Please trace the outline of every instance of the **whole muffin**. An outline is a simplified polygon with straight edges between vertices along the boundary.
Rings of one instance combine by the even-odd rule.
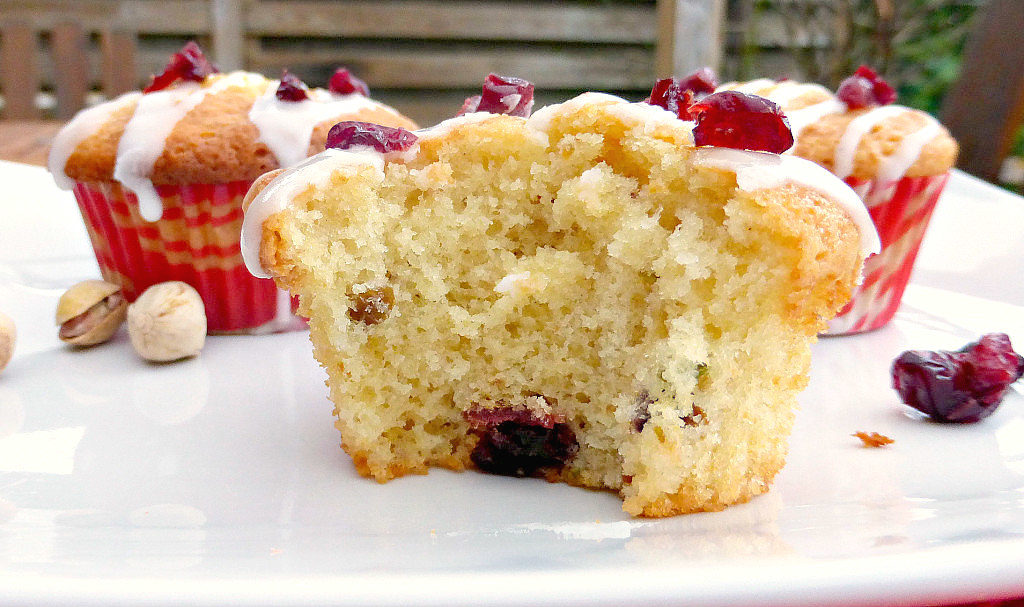
[[[368,99],[366,85],[343,70],[337,71],[329,89],[310,89],[287,71],[279,81],[248,72],[219,73],[192,42],[172,57],[167,67],[143,92],[132,92],[78,113],[54,139],[48,165],[58,185],[75,193],[104,279],[121,285],[130,301],[152,284],[176,279],[194,286],[203,298],[211,332],[272,331],[303,326],[292,314],[291,301],[268,280],[254,278],[246,271],[240,253],[241,201],[253,181],[267,171],[293,165],[323,149],[328,129],[339,120],[358,120],[414,129],[414,123],[393,109]]]
[[[789,120],[796,141],[789,153],[814,161],[846,181],[863,198],[879,233],[883,250],[866,261],[864,280],[857,288],[849,304],[829,325],[829,334],[855,333],[880,328],[891,320],[898,307],[929,220],[957,157],[958,146],[947,130],[934,118],[922,111],[894,104],[896,92],[869,68],[863,67],[841,85],[836,93],[816,84],[760,79],[744,83],[727,83],[718,90],[732,90],[762,96],[778,104]]]

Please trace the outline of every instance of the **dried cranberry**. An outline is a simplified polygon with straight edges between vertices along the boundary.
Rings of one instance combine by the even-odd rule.
[[[469,97],[464,101],[463,105],[456,114],[456,116],[461,116],[468,113],[476,112],[481,100],[481,95],[475,95],[470,97]]]
[[[206,77],[219,71],[213,64],[208,61],[200,47],[193,41],[188,41],[179,52],[173,54],[167,65],[162,73],[153,77],[152,81],[142,92],[147,93],[162,90],[179,80],[203,81]]]
[[[479,439],[470,456],[474,464],[483,471],[510,476],[531,476],[544,468],[558,468],[563,466],[578,452],[579,446],[573,431],[559,416],[548,414],[539,415],[523,406],[505,406],[486,409],[474,408],[464,413],[472,432],[478,435]]]
[[[895,89],[872,69],[862,65],[857,69],[853,75],[842,81],[837,91],[837,97],[851,109],[856,109],[881,105],[887,105],[895,102],[897,97]]]
[[[473,112],[484,112],[523,117],[530,117],[534,101],[534,85],[523,79],[512,77],[504,77],[491,73],[485,78],[481,95],[468,98],[465,102],[457,115]]]
[[[717,86],[717,78],[714,72],[709,68],[705,67],[683,78],[668,78],[658,80],[654,86],[650,95],[644,102],[662,107],[674,113],[682,120],[693,120],[695,116],[690,113],[690,108],[693,103],[714,92]]]
[[[275,94],[279,100],[289,102],[298,102],[308,99],[308,88],[299,78],[285,70],[284,70],[280,79],[280,82]]]
[[[332,92],[338,94],[348,94],[357,93],[365,96],[369,96],[369,89],[366,83],[362,80],[356,77],[346,68],[338,68],[330,78],[328,84],[328,89]]]
[[[355,146],[369,146],[382,153],[400,151],[410,148],[419,138],[413,133],[401,128],[388,127],[371,123],[352,121],[345,121],[335,124],[329,131],[326,143],[327,148],[345,149]]]
[[[1014,352],[1007,335],[993,332],[955,352],[914,350],[903,352],[894,362],[892,368],[893,387],[900,395],[904,403],[939,421],[967,423],[978,421],[994,412],[1012,383],[1024,376],[1024,357]]]
[[[695,143],[699,146],[712,146],[771,152],[779,154],[790,148],[795,142],[788,122],[778,105],[764,98],[735,91],[723,91],[709,95],[689,108],[690,113],[696,115],[696,124],[693,130]]]
[[[393,289],[387,285],[379,288],[370,289],[357,295],[353,305],[347,312],[349,317],[354,321],[369,325],[378,324],[387,318],[395,302]]]
[[[637,397],[636,402],[631,421],[631,427],[634,432],[638,433],[642,432],[651,417],[649,406],[655,402],[651,397],[647,390],[641,390]]]

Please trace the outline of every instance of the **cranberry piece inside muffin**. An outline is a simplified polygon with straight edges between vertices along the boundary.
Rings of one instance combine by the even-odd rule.
[[[718,85],[716,73],[709,68],[705,67],[683,78],[667,78],[658,80],[654,86],[650,95],[644,102],[664,108],[674,113],[682,120],[693,120],[694,116],[689,111],[690,106],[696,101],[713,92]]]
[[[863,65],[856,70],[854,74],[843,81],[837,90],[837,97],[851,109],[858,109],[868,107],[891,104],[896,101],[897,95],[895,89],[872,69]]]
[[[560,468],[579,451],[579,446],[574,432],[560,417],[550,414],[539,414],[523,406],[503,406],[489,409],[473,409],[465,412],[464,416],[469,423],[471,431],[480,437],[470,456],[475,465],[486,472],[510,476],[532,476],[543,468]]]
[[[484,82],[482,94],[467,98],[457,115],[461,115],[473,112],[484,112],[524,117],[529,117],[533,108],[534,85],[526,80],[514,77],[504,77],[492,73],[487,76]]]
[[[693,131],[695,144],[699,146],[712,146],[768,152],[779,154],[790,148],[795,142],[788,122],[778,105],[764,98],[735,91],[723,91],[709,95],[689,108],[689,112],[695,116],[696,124]]]
[[[167,65],[162,73],[153,77],[152,82],[142,92],[147,93],[165,89],[178,80],[203,81],[206,77],[219,71],[213,64],[208,61],[200,47],[193,41],[188,41],[179,52],[173,54]]]
[[[408,149],[417,141],[418,137],[413,133],[405,129],[388,127],[371,123],[352,121],[344,121],[333,126],[328,133],[326,144],[326,148],[345,149],[357,146],[368,146],[382,153],[401,151]]]
[[[280,101],[297,102],[308,99],[308,88],[299,78],[285,70],[284,70],[280,79],[280,82],[275,94]]]
[[[330,92],[338,94],[348,94],[357,93],[365,96],[369,96],[369,89],[367,84],[362,80],[356,77],[346,68],[338,68],[330,78],[328,84],[328,88]]]
[[[965,423],[975,422],[993,413],[999,405],[1011,385],[1024,375],[1024,358],[1013,350],[1008,335],[993,332],[955,352],[914,350],[903,352],[894,362],[892,369],[893,387],[900,395],[904,403],[924,413],[937,421]]]

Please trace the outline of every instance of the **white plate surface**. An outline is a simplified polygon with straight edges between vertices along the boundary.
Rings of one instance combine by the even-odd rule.
[[[904,348],[955,348],[987,331],[1004,331],[1024,347],[1024,201],[956,173],[935,215],[915,277],[894,324],[868,335],[825,339],[816,346],[811,386],[803,393],[788,464],[767,495],[721,512],[653,521],[629,519],[616,496],[538,481],[438,471],[381,485],[358,477],[339,447],[323,380],[303,333],[250,337],[211,337],[199,359],[157,367],[136,358],[123,331],[109,345],[75,352],[60,345],[52,319],[56,296],[73,281],[98,275],[72,196],[56,190],[42,169],[0,162],[5,194],[0,200],[0,307],[19,324],[16,358],[0,376],[0,604],[28,604],[663,605],[673,604],[930,603],[1024,595],[1024,398],[1015,390],[993,416],[972,426],[930,424],[905,413],[889,385],[888,364]],[[887,449],[864,449],[851,432],[877,431],[896,439]]]

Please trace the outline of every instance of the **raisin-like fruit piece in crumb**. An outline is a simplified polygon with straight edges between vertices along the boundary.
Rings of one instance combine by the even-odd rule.
[[[480,437],[470,456],[474,464],[483,471],[506,476],[533,476],[543,469],[561,468],[578,452],[579,446],[574,432],[561,416],[550,414],[537,414],[523,405],[517,406],[504,405],[490,408],[473,408],[463,413],[469,423],[471,432]]]
[[[355,295],[353,304],[348,310],[348,315],[353,321],[362,323],[366,325],[374,325],[380,323],[388,317],[395,302],[393,290],[388,286],[384,286],[365,291]]]
[[[650,397],[649,393],[646,389],[641,391],[637,396],[631,420],[631,427],[634,432],[638,433],[642,432],[647,423],[650,419],[651,415],[648,407],[656,401]]]

